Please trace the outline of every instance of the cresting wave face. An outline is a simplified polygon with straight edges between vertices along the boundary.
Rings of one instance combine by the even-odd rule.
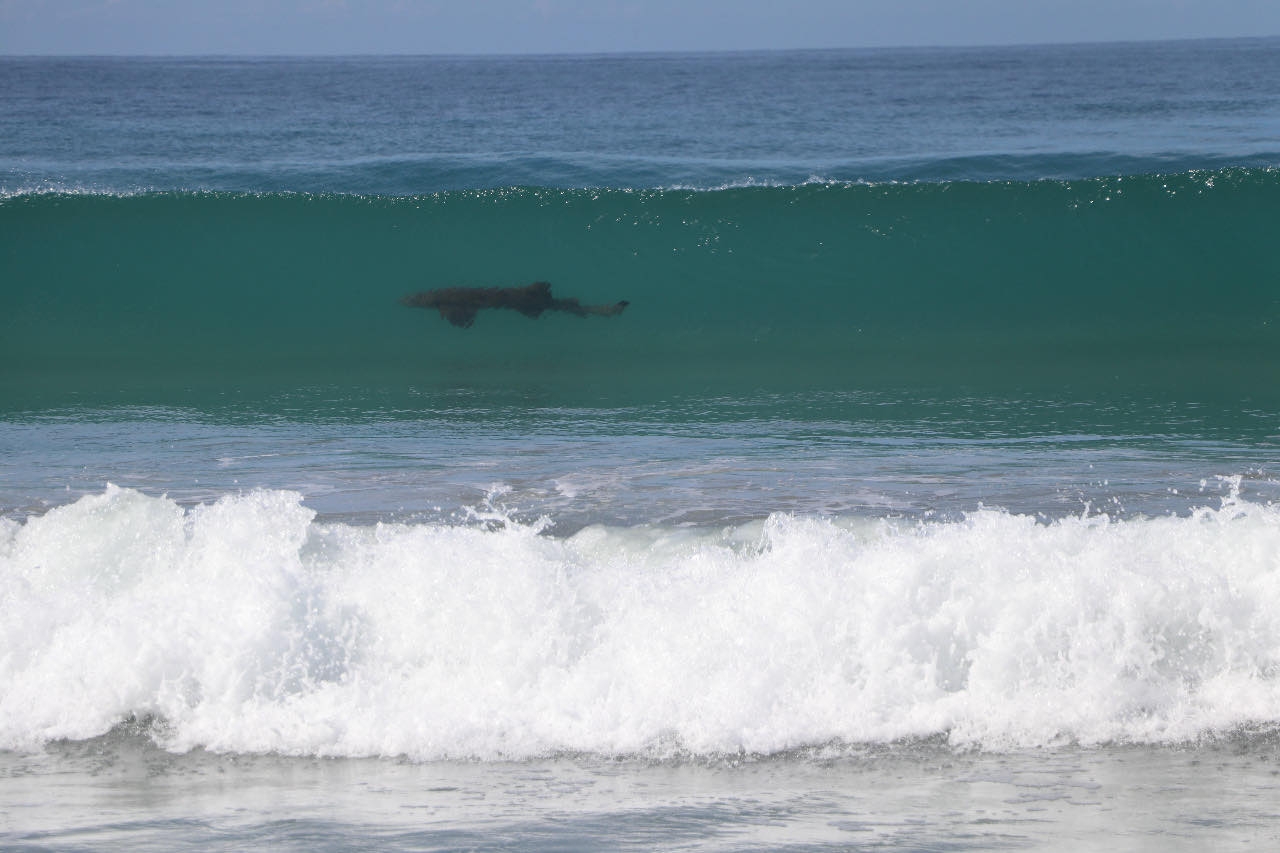
[[[163,193],[128,196],[19,195],[0,201],[0,251],[5,257],[9,299],[0,322],[0,382],[16,395],[35,390],[54,402],[111,392],[116,402],[163,402],[166,389],[202,389],[208,393],[343,383],[355,387],[592,388],[623,404],[656,388],[666,395],[743,390],[840,389],[901,384],[1116,391],[1148,388],[1252,394],[1280,386],[1275,355],[1280,308],[1273,289],[1280,265],[1272,246],[1272,212],[1280,206],[1280,171],[1235,168],[1218,172],[1066,181],[752,187],[705,192],[529,189],[453,192],[414,198]],[[562,312],[546,312],[533,323],[513,312],[496,312],[464,333],[443,324],[428,326],[396,303],[407,293],[445,288],[488,288],[543,279],[589,306],[627,297],[632,307],[609,323],[582,323]]]
[[[1108,742],[1166,743],[1257,723],[1270,724],[1280,698],[1280,616],[1270,604],[1280,593],[1280,510],[1231,498],[1187,516],[1116,521],[1104,516],[1072,517],[1049,524],[995,510],[979,511],[958,522],[906,524],[778,517],[713,533],[667,528],[588,528],[565,540],[491,512],[479,511],[470,525],[319,525],[293,492],[258,491],[183,510],[170,500],[112,487],[22,523],[0,520],[0,641],[0,748],[33,749],[53,739],[93,737],[130,718],[152,719],[152,734],[166,747],[303,755],[516,758],[570,751],[639,755],[754,753],[942,735],[955,745],[989,748]]]

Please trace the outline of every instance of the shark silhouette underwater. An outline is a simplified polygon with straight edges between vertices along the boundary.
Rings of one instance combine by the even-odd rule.
[[[485,309],[511,309],[531,318],[537,318],[545,311],[560,311],[580,317],[595,316],[617,316],[630,304],[626,300],[604,305],[582,305],[577,298],[557,298],[553,296],[549,282],[540,281],[521,287],[454,287],[428,290],[404,297],[401,302],[407,306],[437,309],[442,317],[458,328],[467,328],[472,325],[478,312]]]

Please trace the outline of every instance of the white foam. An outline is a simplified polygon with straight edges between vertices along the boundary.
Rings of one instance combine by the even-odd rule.
[[[1189,516],[1118,521],[1099,515],[1046,523],[996,510],[979,511],[958,522],[917,524],[774,517],[716,532],[674,528],[585,529],[566,541],[482,512],[465,525],[321,525],[293,492],[256,491],[185,510],[168,499],[111,487],[22,523],[0,523],[0,748],[33,748],[52,739],[93,737],[132,715],[161,719],[167,747],[325,755],[503,758],[576,750],[613,754],[682,749],[698,753],[771,752],[833,741],[871,742],[942,733],[957,745],[996,749],[1064,742],[1177,741],[1241,725],[1280,722],[1280,510],[1235,499]]]

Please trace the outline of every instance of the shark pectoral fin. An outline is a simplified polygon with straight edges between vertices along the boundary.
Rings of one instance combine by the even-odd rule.
[[[615,316],[621,314],[624,309],[629,305],[629,301],[623,300],[612,304],[586,306],[586,312],[599,316]]]
[[[441,316],[448,320],[452,325],[462,328],[468,328],[473,324],[477,313],[477,309],[473,307],[451,306],[441,306],[439,309]]]

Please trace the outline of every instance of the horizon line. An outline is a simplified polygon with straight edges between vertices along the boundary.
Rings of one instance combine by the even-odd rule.
[[[654,57],[783,53],[865,52],[912,50],[966,50],[1101,46],[1144,45],[1201,42],[1234,42],[1279,40],[1280,33],[1265,35],[1225,36],[1201,36],[1166,38],[1089,39],[1085,40],[975,43],[926,43],[886,45],[685,49],[661,49],[582,51],[452,52],[261,52],[176,52],[28,53],[0,51],[0,58],[41,59],[261,59],[418,58],[467,59]]]

